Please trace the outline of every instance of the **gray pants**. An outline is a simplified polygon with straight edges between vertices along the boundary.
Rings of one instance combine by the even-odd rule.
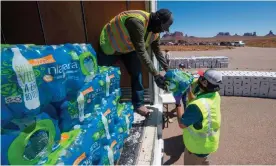
[[[185,148],[184,157],[184,165],[209,165],[208,156],[204,157],[199,157],[194,154],[190,152],[186,149]]]

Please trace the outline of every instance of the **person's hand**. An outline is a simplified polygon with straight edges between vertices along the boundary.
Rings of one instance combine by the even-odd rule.
[[[164,90],[167,90],[167,84],[166,86],[165,78],[159,74],[154,76],[154,80],[158,87]]]
[[[183,126],[183,124],[179,122],[178,124],[181,129],[182,129],[186,128],[184,124]]]

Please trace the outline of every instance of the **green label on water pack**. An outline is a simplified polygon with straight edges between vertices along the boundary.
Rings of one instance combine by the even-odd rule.
[[[81,133],[81,129],[77,129],[73,130],[69,132],[62,133],[60,143],[58,144],[60,144],[59,148],[54,151],[50,154],[49,153],[48,160],[45,164],[46,165],[55,165],[57,162],[59,157],[63,150],[67,149],[76,139],[77,136]]]

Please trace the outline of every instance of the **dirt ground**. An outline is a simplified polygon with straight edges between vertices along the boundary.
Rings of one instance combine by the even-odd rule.
[[[229,59],[229,66],[227,70],[231,69],[248,70],[267,70],[267,71],[271,70],[276,71],[276,48],[266,48],[248,47],[244,47],[242,48],[238,48],[225,50],[207,51],[183,51],[185,52],[177,51],[173,51],[171,52],[172,56],[176,57],[187,56],[227,56]]]
[[[221,104],[222,121],[220,143],[218,151],[210,156],[210,164],[224,165],[245,164],[268,164],[272,165],[276,164],[276,100],[274,99],[251,98],[241,97],[227,97],[223,96]],[[205,55],[222,56],[228,56],[230,59],[230,69],[234,69],[239,68],[239,70],[245,69],[250,70],[269,70],[276,71],[276,48],[250,48],[244,47],[231,50],[187,52],[172,52],[173,56],[201,56]],[[179,165],[183,164],[183,155],[184,147],[182,139],[182,130],[178,127],[176,119],[172,123],[169,123],[169,128],[164,128],[163,132],[164,146],[164,165]],[[174,105],[170,105],[170,109],[173,109]]]
[[[276,114],[276,100],[272,99],[249,98],[241,97],[222,97],[221,110],[222,118],[220,144],[218,151],[210,156],[210,164],[215,165],[241,165],[248,164],[253,165],[276,164],[276,124],[275,120]],[[182,139],[182,130],[178,127],[176,119],[174,118],[173,123],[169,123],[169,128],[164,128],[163,132],[164,146],[164,165],[179,165],[183,164],[184,154],[184,147]],[[173,107],[171,104],[171,110]]]
[[[216,50],[233,49],[234,49],[234,47],[226,46],[221,46],[205,45],[198,45],[194,46],[193,45],[189,46],[161,46],[161,50],[178,51],[201,51]]]

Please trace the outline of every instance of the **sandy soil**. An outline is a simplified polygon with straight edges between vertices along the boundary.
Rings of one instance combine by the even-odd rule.
[[[220,46],[204,45],[200,45],[196,46],[190,45],[192,46],[161,46],[161,50],[178,51],[202,51],[219,50],[230,49],[234,49],[235,47],[224,46]]]
[[[248,164],[252,165],[254,164],[259,165],[269,164],[271,165],[276,164],[276,124],[275,120],[276,114],[276,104],[275,100],[271,99],[248,98],[240,97],[222,97],[221,109],[222,117],[220,144],[218,151],[210,156],[210,164],[219,165],[237,165]],[[183,164],[184,152],[184,147],[182,139],[182,131],[178,128],[176,118],[174,122],[169,124],[169,128],[165,128],[163,131],[164,147],[164,165],[179,165]],[[170,107],[172,110],[173,106]]]
[[[172,56],[178,57],[185,56],[226,56],[228,57],[230,62],[229,67],[227,70],[230,69],[249,70],[271,70],[276,71],[276,48],[265,48],[249,47],[245,47],[243,48],[238,48],[227,50],[205,51],[187,51],[183,52],[177,51],[172,51]]]

